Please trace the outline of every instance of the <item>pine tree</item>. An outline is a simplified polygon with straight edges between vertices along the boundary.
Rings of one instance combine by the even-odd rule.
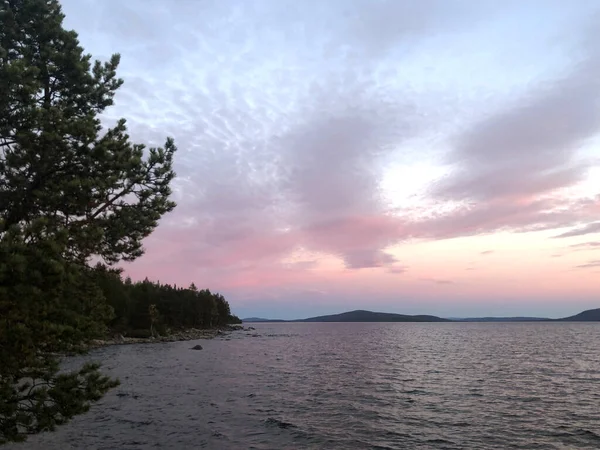
[[[150,327],[151,337],[155,337],[157,333],[155,327],[159,321],[160,317],[159,311],[155,304],[151,304],[148,309],[148,313],[150,320]]]
[[[169,198],[173,156],[176,148],[170,137],[163,148],[147,148],[130,142],[124,119],[108,130],[101,126],[99,115],[113,103],[114,94],[124,81],[116,77],[119,55],[113,55],[108,62],[91,62],[91,56],[83,53],[76,32],[63,29],[63,14],[57,0],[0,0],[0,442],[22,440],[29,434],[51,429],[87,409],[90,402],[99,399],[115,382],[99,374],[97,366],[88,365],[76,373],[59,374],[56,354],[82,350],[88,341],[104,333],[112,314],[89,264],[92,259],[101,259],[108,264],[135,259],[143,253],[142,240],[153,231],[161,217],[176,206]]]

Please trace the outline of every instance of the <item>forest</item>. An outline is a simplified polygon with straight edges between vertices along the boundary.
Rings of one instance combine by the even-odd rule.
[[[108,323],[109,331],[131,337],[148,337],[154,335],[166,336],[175,330],[190,328],[209,328],[241,323],[240,319],[232,314],[229,304],[221,294],[213,293],[207,289],[199,289],[192,283],[189,287],[185,288],[146,279],[140,282],[134,282],[128,277],[123,279],[121,270],[109,268],[99,264],[94,269],[94,274],[106,300],[113,310],[114,316]]]

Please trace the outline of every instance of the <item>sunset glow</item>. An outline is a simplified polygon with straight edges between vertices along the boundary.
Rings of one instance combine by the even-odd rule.
[[[117,51],[123,56],[120,75],[126,81],[105,120],[127,117],[132,140],[154,146],[162,145],[166,136],[173,136],[177,144],[175,198],[179,205],[145,242],[146,255],[124,268],[133,279],[147,277],[181,285],[195,284],[224,294],[238,316],[293,318],[357,309],[448,316],[517,315],[565,316],[600,304],[600,3],[595,1],[484,1],[438,0],[222,1],[63,0],[66,27],[77,29],[85,51],[104,58]]]

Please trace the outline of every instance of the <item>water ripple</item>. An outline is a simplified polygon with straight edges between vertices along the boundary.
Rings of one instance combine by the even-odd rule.
[[[511,324],[256,324],[256,331],[203,342],[204,351],[190,351],[188,342],[153,345],[122,346],[99,349],[84,359],[102,360],[109,371],[123,382],[87,413],[55,432],[32,437],[26,444],[8,447],[18,449],[146,449],[325,449],[600,449],[600,421],[596,418],[599,399],[600,364],[596,351],[600,346],[600,324],[531,323]],[[81,364],[80,358],[66,364]]]

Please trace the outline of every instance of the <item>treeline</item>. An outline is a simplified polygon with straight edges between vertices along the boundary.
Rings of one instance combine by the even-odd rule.
[[[106,61],[94,61],[80,45],[76,33],[63,27],[64,15],[58,0],[0,0],[0,443],[25,440],[31,434],[51,430],[84,412],[118,382],[101,374],[98,364],[87,364],[72,372],[62,372],[57,355],[87,349],[90,341],[104,335],[108,329],[128,333],[167,333],[170,328],[218,326],[236,320],[222,296],[192,287],[184,289],[158,283],[123,280],[119,272],[105,267],[89,268],[88,261],[99,260],[113,266],[122,261],[133,261],[144,254],[143,240],[155,230],[162,216],[174,210],[171,184],[176,175],[172,167],[177,149],[173,138],[167,136],[163,147],[148,147],[129,138],[125,117],[111,125],[100,119],[124,81],[117,76],[120,54],[114,54]]]
[[[98,265],[94,270],[97,283],[114,312],[114,317],[108,324],[111,331],[132,337],[147,337],[153,335],[167,335],[175,330],[189,328],[209,328],[232,324],[241,323],[240,319],[232,314],[229,304],[222,295],[206,289],[199,290],[193,283],[188,288],[147,280],[134,282],[129,278],[123,278],[120,270]]]

